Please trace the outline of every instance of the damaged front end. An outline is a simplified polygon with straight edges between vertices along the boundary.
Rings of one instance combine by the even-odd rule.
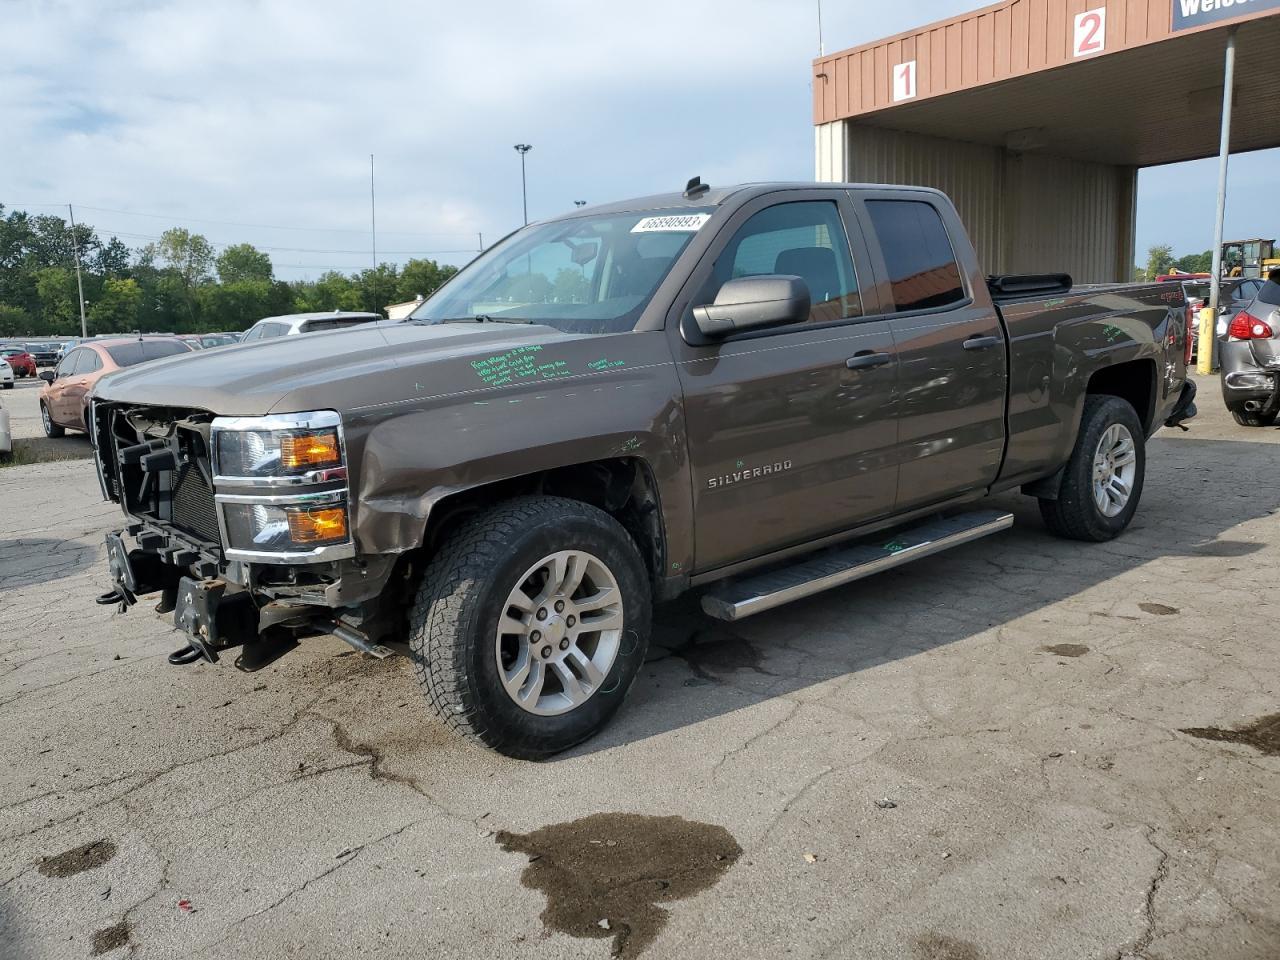
[[[108,568],[113,586],[97,602],[128,608],[144,595],[160,594],[156,612],[170,613],[189,645],[170,656],[171,662],[218,661],[220,652],[241,646],[236,666],[252,671],[279,657],[307,633],[333,631],[360,648],[381,652],[377,638],[385,630],[378,603],[396,558],[358,555],[354,539],[342,418],[333,411],[229,418],[194,409],[94,401],[89,422],[103,497],[120,504],[128,520],[124,529],[107,535]]]

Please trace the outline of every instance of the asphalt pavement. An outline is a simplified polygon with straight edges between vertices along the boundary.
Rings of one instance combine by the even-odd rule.
[[[168,666],[178,636],[143,603],[125,615],[92,603],[105,586],[102,534],[120,521],[83,459],[0,468],[0,847],[0,958],[389,958],[824,957],[965,960],[1116,958],[1258,960],[1280,956],[1280,766],[1276,730],[1258,722],[1279,712],[1280,430],[1237,427],[1205,382],[1201,416],[1188,434],[1164,430],[1150,444],[1146,492],[1131,531],[1103,546],[1060,541],[1045,533],[1033,500],[998,497],[1018,518],[1013,530],[728,627],[700,615],[694,598],[661,612],[650,661],[614,725],[583,747],[545,763],[516,762],[454,739],[431,717],[406,660],[370,660],[331,637],[316,638],[259,674],[240,673],[228,663]],[[21,429],[38,428],[30,384],[0,396]]]

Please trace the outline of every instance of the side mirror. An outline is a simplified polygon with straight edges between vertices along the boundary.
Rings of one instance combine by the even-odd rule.
[[[699,331],[707,338],[720,338],[735,333],[806,321],[809,315],[811,300],[807,285],[800,277],[785,275],[763,275],[732,279],[723,284],[713,304],[693,307],[692,314]]]
[[[54,372],[49,370],[43,370],[38,375],[39,379],[50,384],[54,381],[55,377]]]

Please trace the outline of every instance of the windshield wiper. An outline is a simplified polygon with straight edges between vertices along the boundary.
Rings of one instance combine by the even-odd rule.
[[[532,323],[532,320],[525,318],[501,316],[494,316],[486,314],[479,314],[468,317],[450,318],[439,321],[442,323],[468,323],[473,322],[477,323],[488,322],[492,322],[526,324]]]

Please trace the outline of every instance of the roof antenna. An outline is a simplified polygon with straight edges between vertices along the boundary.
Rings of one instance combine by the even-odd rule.
[[[695,176],[687,182],[683,195],[684,199],[690,199],[703,194],[710,190],[710,185],[704,184],[701,180],[700,176]]]

